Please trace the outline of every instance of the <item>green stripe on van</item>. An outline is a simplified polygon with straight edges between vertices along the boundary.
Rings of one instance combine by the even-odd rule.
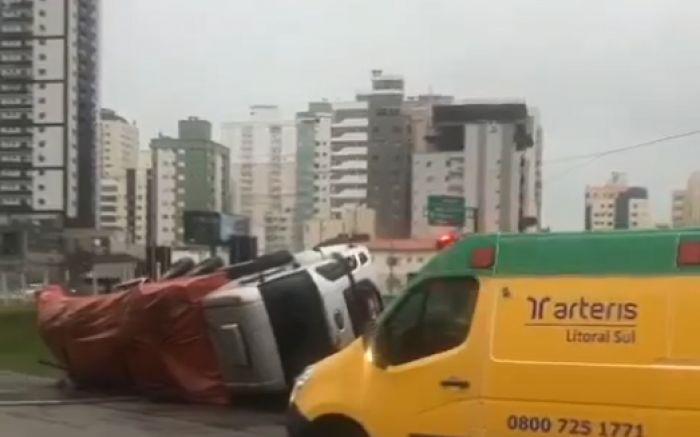
[[[447,250],[435,256],[411,283],[427,277],[477,275],[529,276],[544,275],[653,275],[676,274],[700,274],[700,267],[677,267],[676,261],[679,241],[700,241],[700,229],[628,231],[524,234],[498,234],[468,235]],[[471,254],[474,249],[489,246],[496,247],[496,258],[494,268],[486,270],[480,270],[471,268]]]

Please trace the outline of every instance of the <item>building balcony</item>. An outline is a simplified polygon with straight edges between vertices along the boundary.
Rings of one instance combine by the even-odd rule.
[[[338,128],[359,127],[369,127],[369,120],[366,118],[346,118],[339,122],[334,123],[330,126],[333,128]]]
[[[13,195],[22,196],[31,195],[32,189],[30,185],[27,185],[16,182],[11,183],[13,184],[4,183],[0,183],[0,196],[7,195]]]
[[[336,185],[343,185],[347,184],[358,185],[365,185],[368,183],[368,179],[367,174],[355,175],[349,174],[351,175],[344,175],[336,177],[331,177],[331,184],[335,186]]]
[[[354,142],[368,142],[368,134],[365,132],[347,132],[349,133],[344,133],[338,136],[331,138],[331,143]]]
[[[18,151],[29,151],[32,141],[30,137],[16,137],[8,138],[2,137],[0,140],[0,153],[5,152],[10,152],[15,153]]]
[[[18,71],[22,68],[9,70],[5,66],[5,70],[0,68],[0,82],[7,81],[12,81],[25,82],[33,80],[33,75],[31,71]]]
[[[26,60],[26,59],[15,61],[4,60],[0,59],[0,67],[18,68],[21,69],[31,68],[32,64],[32,60]],[[32,75],[28,74],[19,75],[19,78],[28,78]],[[14,76],[17,77],[17,75]]]
[[[367,160],[347,160],[336,165],[332,165],[331,168],[332,171],[362,171],[367,172]]]
[[[354,189],[344,189],[340,191],[335,193],[331,193],[329,197],[330,197],[332,204],[334,200],[350,200],[352,199],[363,200],[367,198],[367,189],[360,189],[356,188]]]
[[[7,23],[0,26],[0,36],[32,37],[32,26],[30,25],[19,23]]]
[[[366,159],[368,151],[367,147],[357,146],[349,146],[347,147],[343,147],[332,151],[332,157],[338,157],[351,156],[362,157]]]
[[[31,11],[15,10],[7,10],[2,12],[2,20],[4,24],[10,24],[31,25],[33,20],[33,16]]]
[[[33,5],[33,1],[31,0],[22,0],[20,1],[12,2],[4,5],[5,9],[8,10],[26,9],[28,8],[31,12],[31,9]]]
[[[23,181],[31,182],[31,176],[25,171],[18,169],[11,169],[6,167],[8,166],[3,166],[0,170],[0,180],[8,180],[24,182]]]
[[[0,96],[16,96],[29,95],[32,91],[32,84],[26,81],[14,81],[10,82],[2,83],[0,87]]]
[[[5,207],[30,207],[31,201],[31,195],[23,195],[11,194],[13,195],[5,194],[0,192],[0,208]]]
[[[27,135],[31,135],[31,128],[23,126],[17,126],[15,122],[11,125],[7,125],[11,123],[4,123],[0,121],[0,136],[6,138],[13,137],[11,138],[23,137]]]
[[[32,103],[30,102],[22,103],[20,100],[20,103],[10,103],[12,104],[4,103],[3,104],[2,99],[0,99],[0,111],[4,109],[14,110],[18,110],[22,111],[33,108],[32,107]]]

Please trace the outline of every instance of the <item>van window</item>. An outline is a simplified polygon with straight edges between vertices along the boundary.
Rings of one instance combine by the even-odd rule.
[[[377,335],[376,349],[381,360],[388,365],[400,365],[452,349],[463,343],[468,335],[477,300],[478,282],[471,278],[445,278],[425,281],[415,286],[382,324]]]

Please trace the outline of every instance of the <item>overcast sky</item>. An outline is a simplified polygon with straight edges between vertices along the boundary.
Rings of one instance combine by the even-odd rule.
[[[686,0],[655,1],[639,0],[229,0],[103,0],[102,65],[102,104],[139,123],[143,148],[159,131],[175,135],[177,120],[192,114],[213,121],[217,137],[220,122],[245,118],[249,104],[278,104],[289,117],[311,99],[352,99],[355,91],[369,88],[369,75],[372,68],[405,75],[408,94],[432,91],[464,98],[521,98],[540,110],[545,136],[544,223],[558,230],[582,228],[584,185],[603,182],[612,170],[627,171],[630,183],[649,187],[656,221],[669,221],[670,189],[683,186],[690,172],[700,168],[700,135],[596,161],[586,166],[580,162],[548,163],[552,159],[624,146],[700,128],[700,3]]]

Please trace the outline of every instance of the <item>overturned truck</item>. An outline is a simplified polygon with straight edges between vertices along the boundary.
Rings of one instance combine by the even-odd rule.
[[[127,390],[148,395],[195,402],[226,403],[234,393],[266,393],[287,391],[305,366],[342,348],[358,337],[382,310],[382,301],[368,249],[355,245],[337,245],[294,254],[283,252],[263,256],[247,262],[223,267],[219,261],[211,260],[196,266],[182,262],[157,282],[142,278],[120,286],[122,291],[104,296],[73,297],[60,286],[50,286],[37,295],[39,331],[55,359],[74,383],[85,388],[105,390]]]

